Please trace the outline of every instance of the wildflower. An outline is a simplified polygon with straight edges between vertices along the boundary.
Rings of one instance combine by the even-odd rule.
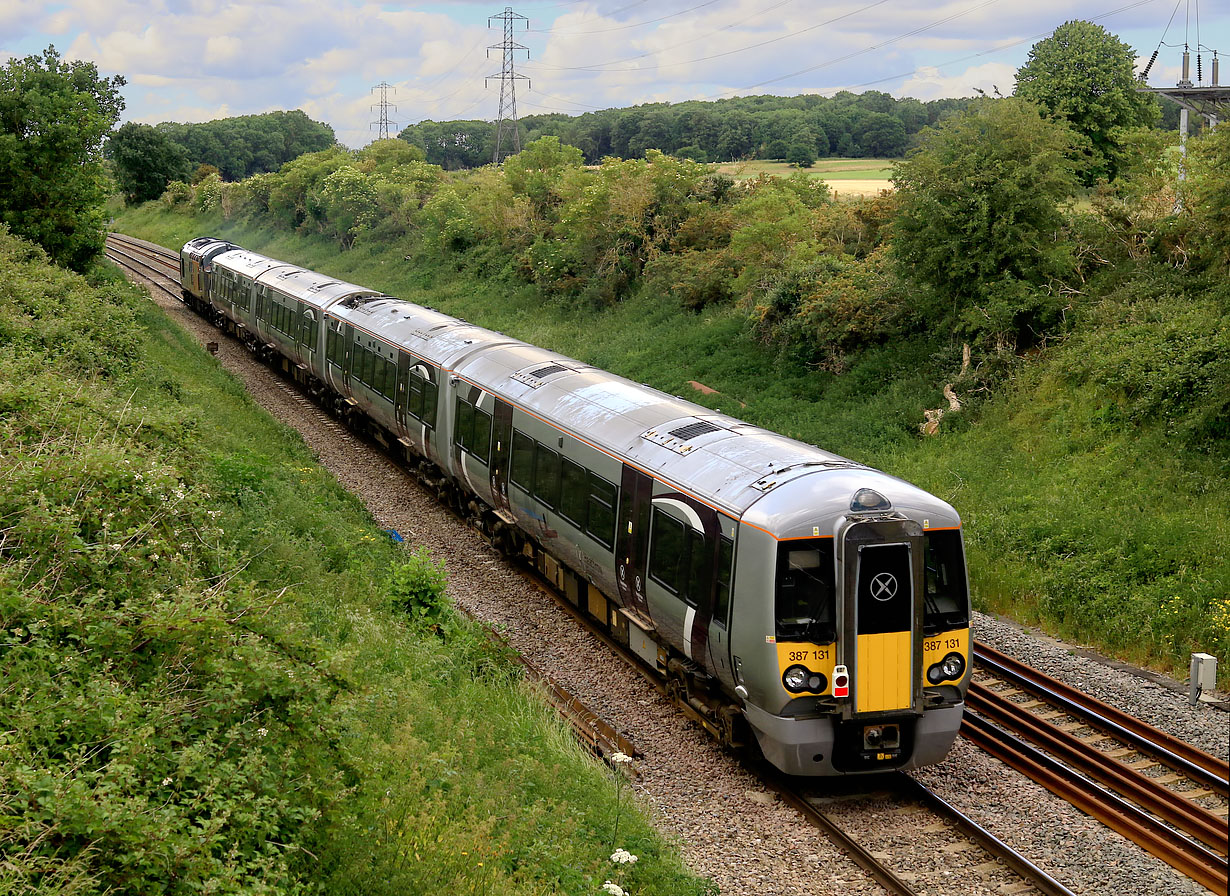
[[[619,885],[608,880],[603,883],[602,890],[610,896],[627,896],[626,891],[621,887]]]
[[[609,757],[610,762],[617,765],[630,764],[633,760],[633,758],[622,752],[614,752]]]
[[[638,861],[638,857],[623,848],[618,848],[610,857],[611,861],[617,864],[632,864]]]
[[[258,736],[262,737],[262,738],[266,736],[268,732],[266,728],[262,727],[256,731]]]
[[[162,780],[162,786],[169,786],[172,782],[172,778],[168,776]]]

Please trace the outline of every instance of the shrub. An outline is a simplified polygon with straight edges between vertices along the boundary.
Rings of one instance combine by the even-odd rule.
[[[444,563],[432,559],[426,548],[419,548],[411,555],[409,560],[393,568],[389,586],[389,593],[394,608],[405,612],[416,627],[426,629],[438,628],[451,619],[453,610],[446,593],[447,579]]]

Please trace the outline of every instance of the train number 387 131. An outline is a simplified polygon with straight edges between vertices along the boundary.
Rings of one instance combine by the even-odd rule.
[[[942,650],[958,650],[962,647],[960,639],[950,638],[946,639],[940,638],[939,639],[929,640],[924,642],[924,650],[928,652]]]

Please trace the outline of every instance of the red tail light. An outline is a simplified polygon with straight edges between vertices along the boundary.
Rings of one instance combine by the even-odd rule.
[[[849,697],[849,676],[847,668],[843,665],[839,665],[835,667],[833,675],[833,697]]]

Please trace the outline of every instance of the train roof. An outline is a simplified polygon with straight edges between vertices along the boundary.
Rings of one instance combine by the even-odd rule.
[[[215,267],[233,271],[251,279],[255,279],[265,272],[276,268],[299,269],[297,266],[276,260],[242,248],[237,248],[218,255],[214,260]]]
[[[479,386],[499,394],[530,413],[664,481],[686,484],[688,491],[735,514],[740,515],[774,488],[805,472],[860,467],[852,461],[580,362],[524,343],[509,342],[469,357],[454,372]]]
[[[917,509],[937,527],[959,526],[959,519],[951,506],[909,483],[840,456],[573,359],[425,307],[322,277],[297,269],[281,274],[283,281],[324,290],[335,285],[356,290],[331,306],[327,312],[513,403],[525,411],[664,482],[673,483],[708,502],[784,538],[809,536],[818,521],[848,514],[852,496],[859,488],[872,487],[886,496],[896,509]],[[245,264],[255,266],[272,261],[246,252]]]
[[[360,298],[382,298],[378,292],[315,272],[295,267],[266,270],[257,276],[260,282],[304,303],[317,308],[326,308],[339,301]]]
[[[187,242],[181,250],[181,254],[185,254],[197,259],[203,259],[210,255],[216,255],[222,252],[231,250],[235,248],[233,244],[227,241],[212,237],[197,237]]]
[[[451,371],[466,358],[498,345],[515,342],[511,337],[479,327],[429,308],[387,296],[351,298],[333,306],[328,313],[424,359],[446,371]]]

